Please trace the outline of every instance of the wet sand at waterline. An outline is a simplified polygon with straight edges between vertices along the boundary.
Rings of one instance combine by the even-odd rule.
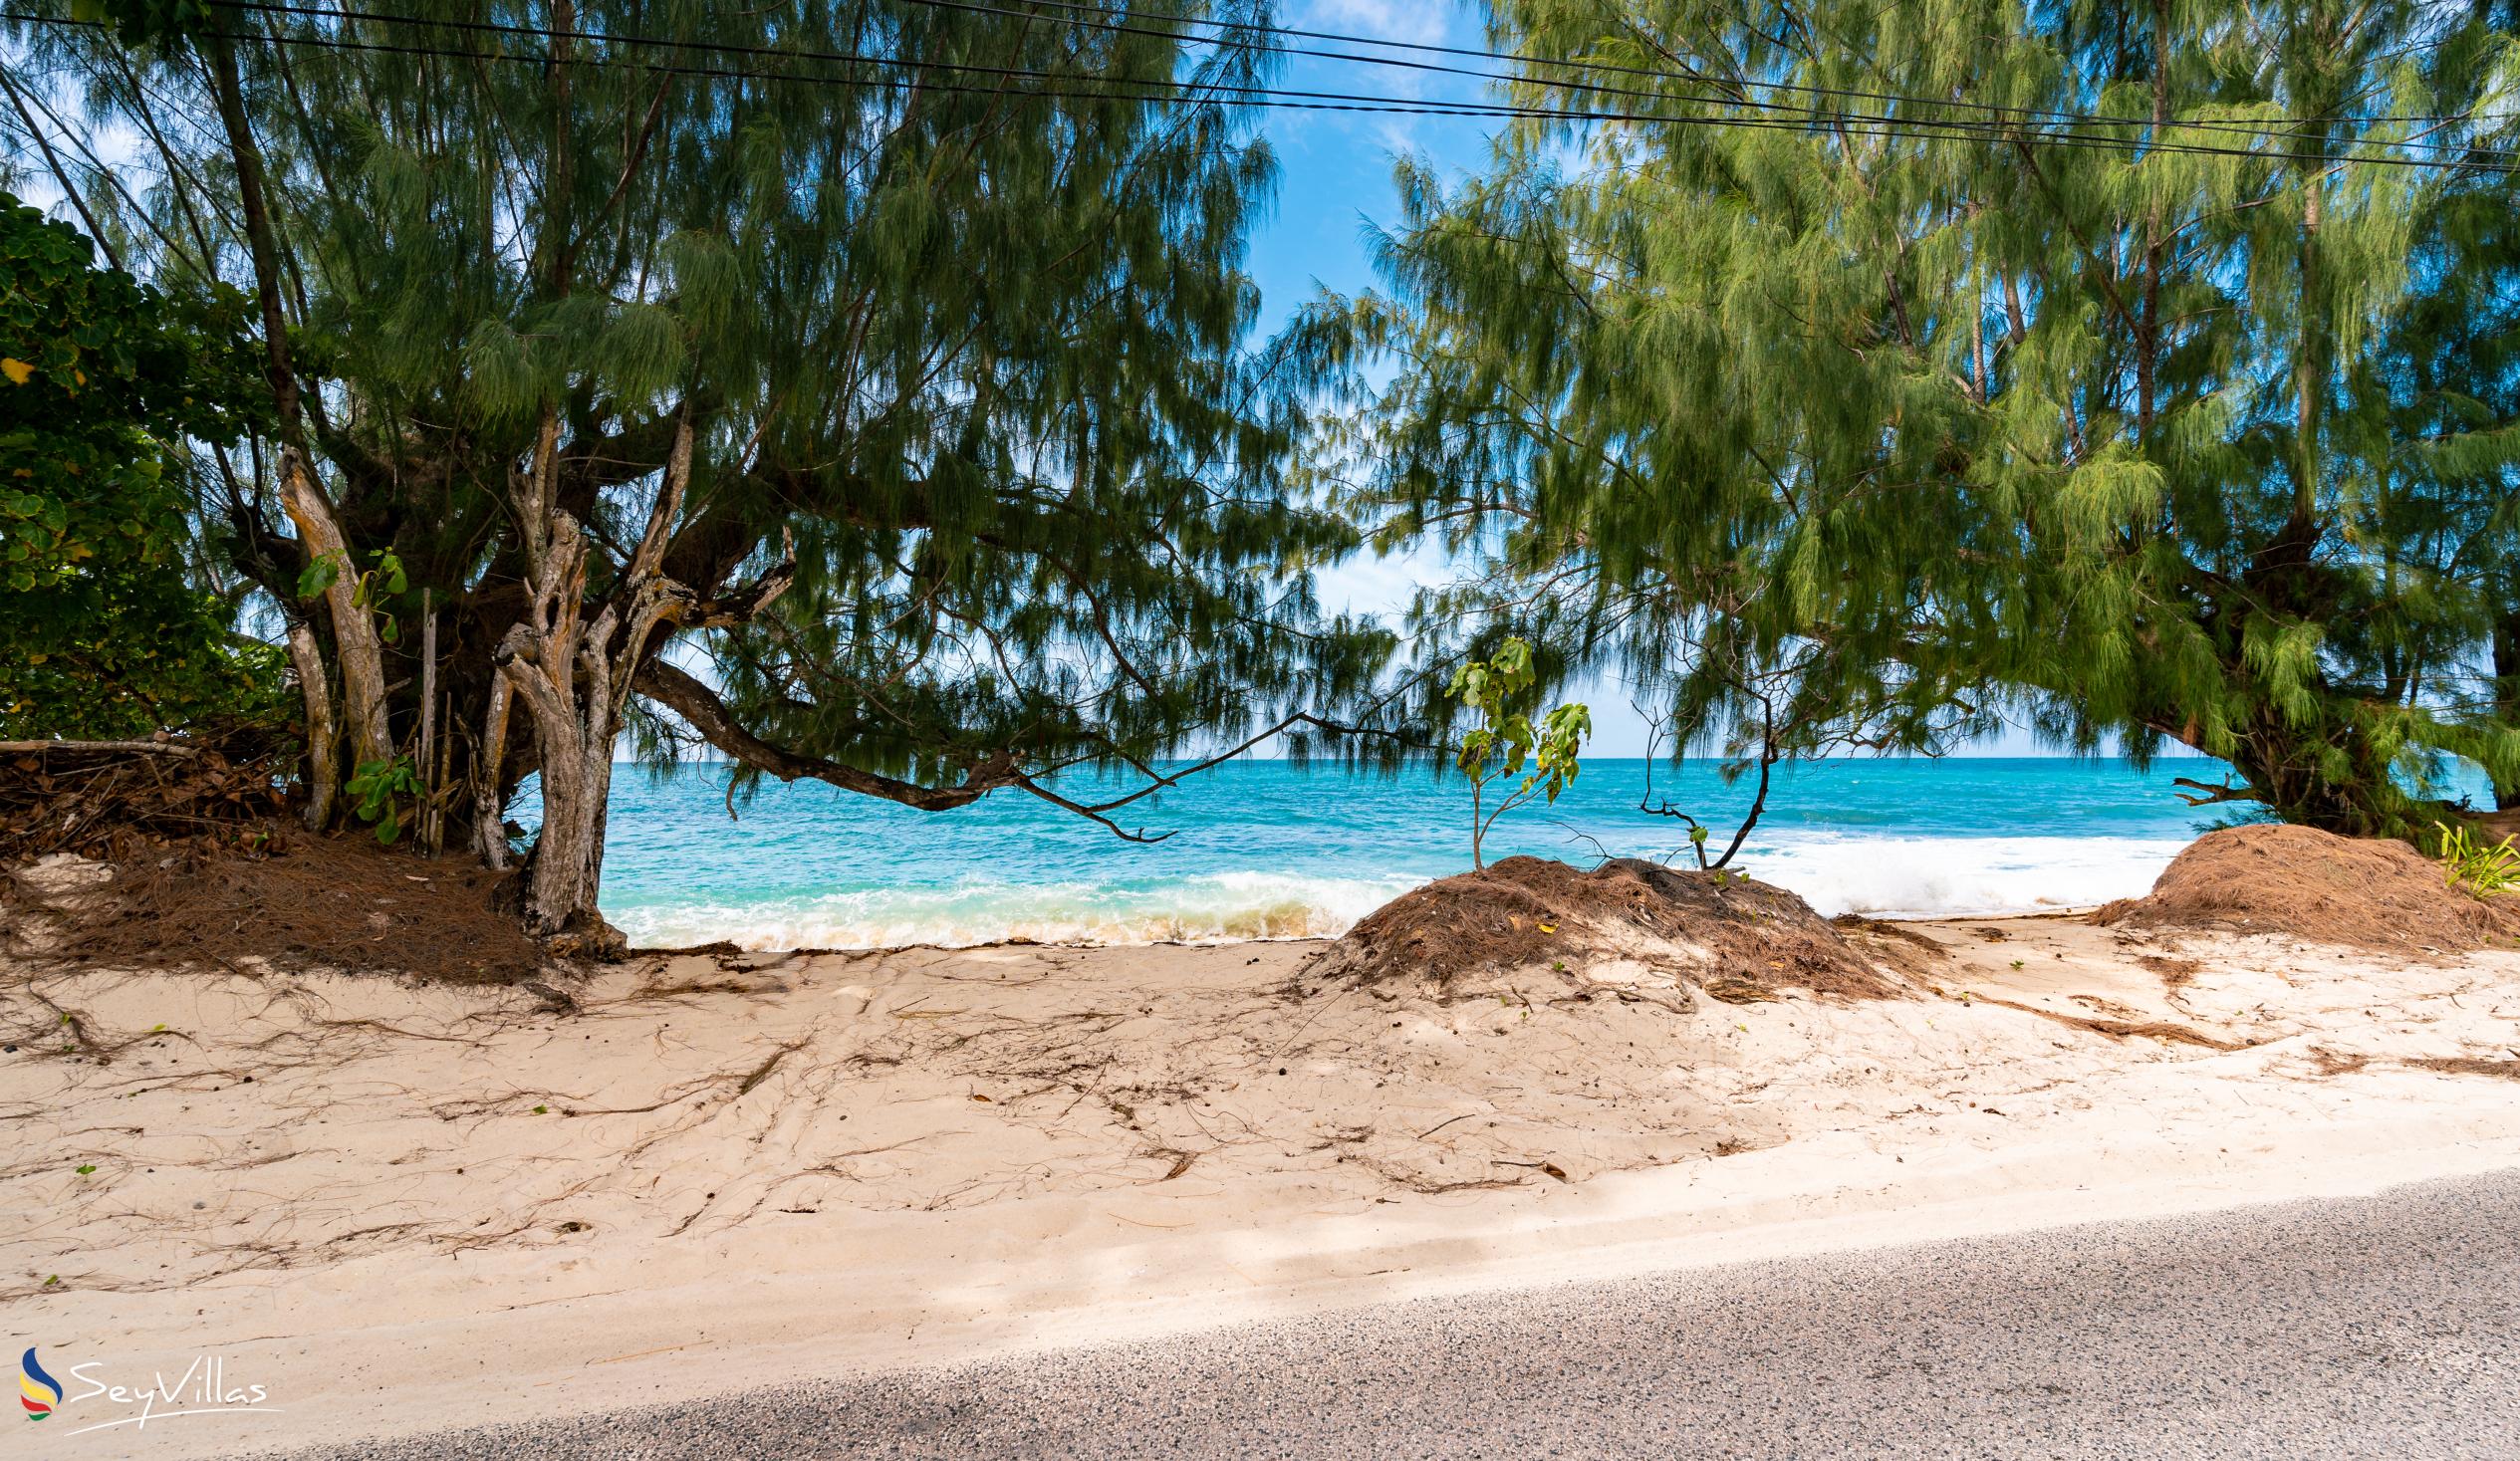
[[[56,1354],[139,1373],[207,1352],[269,1389],[277,1414],[195,1417],[71,1437],[78,1406],[48,1423],[47,1455],[195,1455],[537,1418],[1426,1297],[2318,1196],[2520,1165],[2520,952],[2358,951],[2262,935],[2162,931],[2057,916],[1916,922],[1875,939],[1941,951],[1894,969],[1896,998],[1838,999],[1756,989],[1723,996],[1638,965],[1604,974],[1579,996],[1535,970],[1338,984],[1307,970],[1322,942],[641,956],[563,991],[426,986],[317,974],[11,971],[9,1028],[33,1030],[75,1011],[82,1042],[69,1054],[24,1043],[0,1064],[13,1147],[0,1185],[0,1253],[13,1329]]]

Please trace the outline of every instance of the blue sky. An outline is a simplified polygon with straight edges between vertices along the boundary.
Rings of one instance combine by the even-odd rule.
[[[1396,212],[1391,180],[1392,160],[1403,152],[1419,153],[1456,172],[1483,164],[1495,122],[1481,119],[1275,110],[1262,114],[1262,125],[1278,155],[1283,182],[1271,223],[1253,240],[1252,259],[1272,325],[1321,287],[1349,294],[1374,283],[1363,235],[1367,221],[1388,224]],[[1470,7],[1440,0],[1282,0],[1281,25],[1422,44],[1480,47],[1485,42]],[[1481,84],[1472,79],[1291,56],[1274,83],[1287,89],[1385,95],[1400,101],[1484,99]],[[1291,43],[1321,49],[1364,50],[1328,42],[1300,41]],[[1474,59],[1429,57],[1450,64],[1476,66]]]
[[[1398,211],[1391,173],[1397,157],[1412,153],[1459,177],[1484,165],[1496,123],[1485,119],[1270,110],[1259,115],[1282,169],[1280,191],[1267,223],[1250,242],[1250,267],[1264,294],[1263,330],[1275,331],[1297,308],[1325,291],[1352,296],[1378,284],[1366,240],[1371,226],[1391,226]],[[1284,26],[1419,44],[1481,46],[1484,40],[1471,7],[1445,0],[1286,0],[1278,20]],[[1481,99],[1483,87],[1474,79],[1303,57],[1287,57],[1276,84],[1288,89],[1387,96],[1400,101]],[[1420,579],[1446,572],[1443,555],[1429,553],[1393,559],[1359,558],[1324,576],[1320,591],[1333,607],[1387,612],[1403,607]],[[1297,41],[1310,49],[1367,50],[1325,41]]]

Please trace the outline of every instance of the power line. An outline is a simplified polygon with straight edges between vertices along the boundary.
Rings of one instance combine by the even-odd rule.
[[[1909,94],[1826,88],[1774,81],[1729,82],[1698,77],[1676,78],[1664,71],[1602,61],[1577,61],[1433,43],[1397,41],[1364,35],[1140,10],[1132,13],[1142,20],[1206,26],[1230,31],[1322,40],[1581,72],[1601,72],[1722,88],[1770,90],[1825,97],[1981,111],[2006,119],[2084,122],[2100,124],[2149,126],[2150,121],[1948,99],[1925,98]],[[2163,120],[2160,126],[2236,130],[2262,134],[2336,122],[2417,124],[2520,120],[2509,114],[2465,114],[2457,115],[2347,117],[2276,117],[2263,126],[2231,120]],[[1098,8],[1070,0],[1027,0],[1037,11],[1006,10],[954,0],[903,0],[907,3],[940,8],[997,10],[1001,14],[1024,15],[1046,9],[1100,16]],[[1538,85],[1564,87],[1563,83],[1534,82]],[[1328,53],[1288,51],[1292,54],[1323,55]],[[1742,99],[1738,105],[1765,105]]]
[[[916,71],[943,70],[1012,79],[1087,80],[1125,87],[1160,87],[1189,92],[1218,89],[1215,84],[1166,80],[1081,78],[1054,72],[842,53],[785,51],[720,43],[683,42],[592,32],[569,32],[370,13],[325,11],[302,7],[230,4],[223,8],[354,18],[612,44],[772,55],[782,58],[899,68]],[[865,79],[579,56],[564,64],[673,76],[893,90],[916,90],[1003,98],[1149,103],[1197,100],[1191,97],[1052,88],[1018,90],[923,80]],[[1269,109],[1494,118],[1559,116],[1571,120],[1619,120],[1588,113],[1555,113],[1485,104],[1400,104],[1370,96],[1356,96],[1346,103],[1289,99],[1346,97],[1350,94],[1270,91],[1256,88],[1228,88],[1254,96],[1230,105]],[[205,39],[338,51],[548,66],[561,58],[510,51],[476,51],[275,32],[203,32]],[[109,29],[105,23],[0,11],[0,20],[98,30]],[[1746,121],[1719,124],[1803,128],[1801,123]]]
[[[2113,151],[2163,151],[2339,166],[2350,163],[2414,167],[2468,166],[2499,174],[2514,170],[2498,163],[2443,159],[2281,152],[2188,143],[2156,143],[2147,148],[2132,140],[2047,132],[2031,134],[2001,129],[1995,123],[1899,119],[1859,119],[1819,113],[1806,120],[1688,116],[1544,108],[1482,103],[1402,104],[1381,95],[1272,89],[1205,81],[1094,79],[1104,86],[1170,89],[1175,95],[1044,87],[1014,91],[1002,85],[976,86],[930,80],[847,79],[834,77],[588,57],[568,63],[709,79],[868,87],[1001,97],[1136,103],[1194,101],[1199,91],[1232,95],[1234,105],[1257,109],[1667,125],[1811,132],[1822,121],[1841,139],[1965,140]],[[445,28],[551,40],[581,40],[604,45],[638,45],[910,70],[956,72],[995,78],[1073,83],[1086,78],[1031,69],[645,37],[228,0],[212,0],[226,9]],[[210,34],[208,38],[333,50],[548,65],[557,58],[501,51],[483,52],[275,32]],[[1,19],[96,28],[98,23],[18,14],[0,14]]]
[[[1945,126],[1987,125],[1949,119],[1870,116],[1825,111],[1817,106],[1793,107],[1737,95],[1675,95],[1669,91],[1518,77],[1470,67],[1262,42],[1230,43],[1218,36],[1183,36],[1171,30],[1081,16],[1060,23],[1110,33],[1145,36],[1216,46],[1231,44],[1260,53],[1332,60],[1539,87],[1554,91],[1661,102],[1679,101],[1759,109],[1815,119]],[[1992,105],[1771,83],[1747,83],[1742,85],[1856,100],[1902,102],[1921,107],[1954,107],[1990,111],[2005,119],[2058,119],[2081,124],[2143,129],[2203,129],[2219,134],[2270,137],[2303,123],[2290,118],[2283,126],[2224,120],[2162,120],[1997,108]],[[968,0],[904,0],[926,8],[1022,19],[1042,18],[1039,11]],[[2461,145],[2455,140],[2358,138],[2340,145],[2447,148]],[[1313,34],[1206,19],[1156,14],[1150,18],[1188,25],[1229,26],[1265,34]],[[1607,69],[1658,77],[1664,84],[1726,90],[1728,83],[1620,67]],[[1474,54],[1531,65],[1581,65],[1492,52]],[[2511,158],[2520,152],[2470,147],[2467,155]],[[1089,7],[1042,0],[1049,8],[1088,12]],[[2446,119],[2362,119],[2362,122],[2446,121]],[[1366,41],[1400,49],[1417,49],[1420,43]],[[1462,48],[1429,47],[1424,49],[1448,52]]]
[[[685,41],[609,32],[565,31],[528,25],[433,19],[392,13],[292,4],[279,0],[208,0],[220,8],[246,12],[281,14],[336,20],[366,20],[507,35],[531,35],[548,41],[568,39],[827,62],[950,69],[1015,78],[1067,80],[1055,73],[722,42]],[[1674,98],[1669,93],[1576,83],[1542,83],[1551,87],[1662,102],[1681,100],[1748,107],[1842,129],[1852,122],[1864,128],[1929,128],[1964,136],[2019,140],[2018,132],[1996,130],[1994,122],[1885,116],[1784,107],[1778,104],[1705,97]],[[2316,162],[2369,161],[2391,165],[2492,165],[2486,158],[2508,161],[2520,154],[2470,147],[2461,157],[2447,159],[2347,156],[2329,152],[2273,152],[2252,148],[2216,148],[2204,143],[2143,142],[2128,137],[2042,132],[2041,141],[2135,152],[2171,151]],[[1521,103],[1433,103],[1424,115],[1491,117],[1534,120],[1645,122],[1656,121],[1706,125],[1706,120],[1590,109],[1533,107]],[[1366,105],[1303,110],[1366,110],[1378,105],[1396,112],[1406,110],[1396,99],[1382,95],[1300,91],[1276,88],[1149,80],[1123,82],[1127,85],[1215,90],[1238,95]],[[1510,82],[1515,79],[1470,69],[1260,44],[1246,48],[1268,53],[1305,55],[1457,74],[1494,82]],[[1095,19],[1062,22],[1082,27],[1196,44],[1225,45],[1215,37],[1185,37],[1169,31]],[[1038,18],[1038,13],[968,0],[907,0],[921,6],[1023,19]],[[1269,33],[1270,28],[1235,22],[1197,20],[1178,16],[1157,16],[1184,24],[1202,24]],[[2429,145],[2437,150],[2453,143],[2358,139],[2342,147]],[[2107,126],[2146,126],[2144,122],[2059,113],[2053,117],[2074,118]],[[1802,129],[1799,122],[1780,128],[1765,121],[1745,121],[1740,124],[1771,129]],[[1865,130],[1855,134],[1871,137],[1901,137],[1901,130]],[[1088,7],[1043,0],[1061,10],[1078,11]],[[2196,126],[2243,128],[2245,124],[2200,122]],[[1828,95],[1862,98],[1873,94],[1831,91]],[[1411,48],[1418,43],[1370,43]],[[1512,59],[1500,53],[1482,53],[1497,59]],[[1332,34],[1336,33],[1284,32],[1288,34]],[[1617,69],[1654,76],[1632,68]],[[2248,134],[2273,135],[2262,129]],[[1984,104],[1952,104],[1979,108]]]
[[[226,4],[222,8],[379,21],[608,44],[769,55],[785,59],[970,73],[1007,79],[1092,80],[1108,85],[1192,92],[1221,89],[1251,95],[1230,105],[1268,109],[1491,118],[1560,117],[1575,121],[1620,121],[1594,113],[1558,112],[1485,104],[1402,104],[1368,95],[1277,91],[1171,80],[1082,78],[1055,72],[845,53],[789,51],[724,43],[682,42],[652,38],[273,5]],[[925,80],[865,79],[580,56],[564,64],[673,76],[893,90],[914,90],[1007,98],[1140,103],[1197,100],[1173,95],[1079,90],[1072,87],[1021,90]],[[549,66],[559,57],[508,51],[476,51],[274,32],[203,32],[204,39],[364,53]],[[0,11],[0,20],[99,30],[108,29],[106,23]],[[1682,119],[1711,124],[1807,129],[1799,122]]]
[[[575,40],[846,64],[952,70],[1014,79],[1060,81],[1075,80],[1055,72],[720,42],[704,42],[486,22],[439,20],[391,13],[291,4],[281,0],[208,0],[223,9],[339,20],[363,20],[559,40]],[[1120,85],[1213,91],[1241,97],[1291,99],[1287,102],[1252,102],[1247,105],[1292,107],[1293,102],[1344,104],[1293,110],[1368,111],[1569,122],[1591,121],[1708,125],[1727,120],[1492,103],[1428,103],[1421,111],[1384,95],[1307,91],[1212,82],[1123,80]],[[2401,166],[2471,165],[2489,168],[2513,155],[2480,147],[2459,158],[2406,158],[2230,147],[2062,132],[2040,132],[2041,143],[2137,152],[2166,151],[2333,164],[2350,160]],[[1870,137],[1923,139],[1901,128],[1927,127],[1958,136],[2014,141],[2026,140],[2018,131],[1998,130],[1993,122],[1827,112],[1748,102],[1735,104],[1776,112],[1801,121],[1732,119],[1733,124],[1764,129],[1802,130],[1806,122]],[[1028,19],[1028,12],[958,0],[909,0],[915,4]],[[1202,40],[1111,22],[1074,22],[1181,42]],[[1674,100],[1666,94],[1619,89],[1595,89],[1660,101]],[[2102,119],[2102,125],[2139,125],[2143,123]],[[2359,140],[2343,146],[2401,145]],[[1456,69],[1494,82],[1511,79]]]

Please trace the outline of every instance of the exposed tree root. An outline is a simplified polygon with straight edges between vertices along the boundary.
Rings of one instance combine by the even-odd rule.
[[[2119,1039],[2142,1038],[2224,1052],[2246,1049],[2250,1043],[2225,1040],[2172,1022],[2126,1020],[2071,1015],[2001,998],[1973,995],[1972,1001],[2023,1012],[2069,1027]]]

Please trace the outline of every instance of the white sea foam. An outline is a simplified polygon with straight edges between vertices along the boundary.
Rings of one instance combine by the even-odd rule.
[[[1742,870],[1799,893],[1824,915],[1854,912],[1886,917],[1925,917],[2031,912],[2088,906],[2144,893],[2184,841],[2032,837],[2028,838],[1812,839],[1765,849],[1749,858]]]
[[[1425,879],[1405,874],[1348,877],[1244,869],[1116,882],[1013,883],[973,880],[953,885],[863,887],[748,903],[658,902],[614,909],[614,918],[639,945],[673,947],[727,940],[754,950],[827,947],[961,946],[1018,939],[1049,943],[1137,944],[1336,936],[1376,907]],[[2184,843],[2171,840],[2057,838],[1917,838],[1815,837],[1749,849],[1739,869],[1799,892],[1826,916],[1847,912],[1895,917],[1988,915],[2087,906],[2143,892]]]
[[[1377,906],[1421,881],[1412,877],[1345,878],[1251,871],[1224,871],[1159,882],[1100,886],[1086,883],[966,884],[949,887],[863,888],[735,906],[695,903],[623,908],[613,918],[639,946],[670,947],[726,940],[748,949],[895,947],[916,944],[963,946],[1020,939],[1047,943],[1139,944],[1336,936]]]

